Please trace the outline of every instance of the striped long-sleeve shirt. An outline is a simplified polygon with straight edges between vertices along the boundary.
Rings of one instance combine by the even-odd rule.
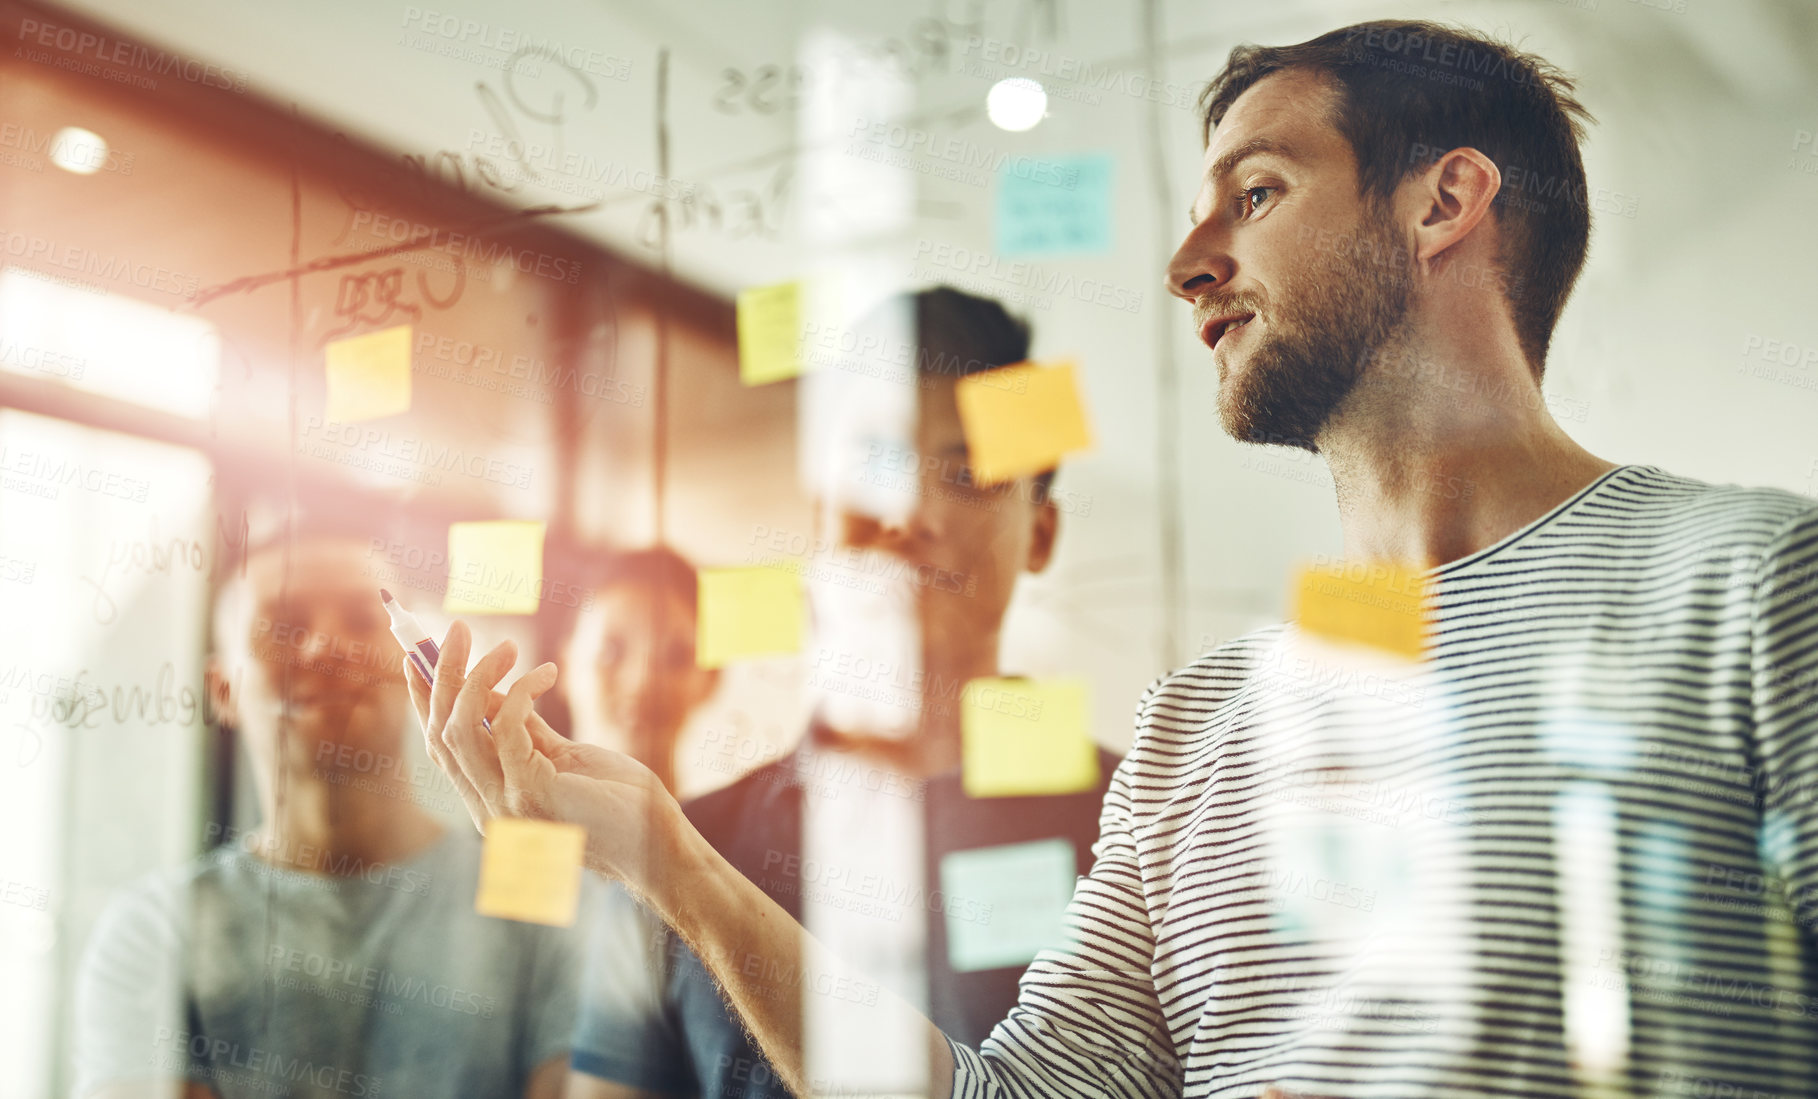
[[[1270,1084],[1291,1095],[1402,1098],[1437,1096],[1818,1096],[1818,504],[1788,492],[1703,484],[1647,466],[1622,466],[1499,543],[1427,572],[1432,614],[1426,659],[1406,672],[1329,660],[1292,626],[1270,627],[1225,644],[1152,686],[1140,705],[1134,746],[1107,793],[1093,868],[1071,900],[1072,946],[1042,953],[1023,979],[1020,1003],[977,1052],[955,1045],[955,1096],[1257,1096]]]

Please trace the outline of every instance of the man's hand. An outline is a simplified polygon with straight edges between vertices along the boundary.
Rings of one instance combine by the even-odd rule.
[[[443,642],[433,685],[427,685],[406,666],[406,678],[431,758],[449,776],[481,833],[493,817],[515,817],[580,824],[587,832],[586,862],[591,868],[623,881],[637,893],[647,894],[654,883],[649,870],[664,861],[652,858],[652,845],[671,841],[683,820],[679,806],[647,767],[621,753],[570,741],[551,729],[531,707],[556,681],[556,665],[546,663],[518,677],[503,695],[495,689],[516,662],[516,647],[510,640],[498,645],[464,673],[471,650],[471,634],[463,622],[455,622]],[[480,721],[483,716],[491,719],[490,735]]]
[[[457,621],[444,639],[433,685],[425,685],[408,667],[405,672],[431,757],[451,778],[481,831],[496,816],[575,822],[587,830],[587,865],[624,882],[676,930],[705,964],[791,1091],[802,1096],[814,1091],[804,1063],[803,988],[833,987],[850,978],[846,969],[776,903],[709,846],[689,824],[679,806],[647,768],[620,753],[570,742],[548,727],[532,710],[532,703],[555,682],[555,667],[547,663],[519,677],[502,696],[494,689],[515,664],[515,645],[503,642],[464,673],[472,641],[465,625]],[[945,1037],[909,1005],[885,990],[872,1006],[880,1031],[920,1029],[929,1049],[933,1097],[949,1096],[954,1066]]]

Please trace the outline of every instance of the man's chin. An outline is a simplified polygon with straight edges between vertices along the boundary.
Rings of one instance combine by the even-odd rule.
[[[374,705],[348,705],[343,702],[317,706],[294,706],[286,712],[281,722],[286,735],[306,744],[313,750],[321,745],[347,746],[350,750],[395,751],[401,747],[404,737],[402,721],[394,721],[387,708]]]
[[[1245,368],[1248,364],[1242,359],[1232,362],[1221,357],[1217,362],[1219,377],[1216,406],[1220,426],[1227,436],[1240,443],[1255,443],[1265,441],[1269,435],[1268,426],[1258,414],[1257,381]]]
[[[1348,393],[1354,380],[1333,378],[1303,357],[1272,354],[1267,346],[1251,349],[1251,354],[1221,362],[1216,406],[1222,430],[1239,443],[1288,447],[1318,454],[1315,441]]]

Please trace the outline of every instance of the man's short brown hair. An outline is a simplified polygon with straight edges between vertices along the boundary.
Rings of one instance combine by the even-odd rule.
[[[1206,141],[1238,97],[1268,75],[1290,68],[1309,69],[1327,79],[1337,92],[1335,126],[1354,150],[1361,197],[1385,201],[1402,181],[1453,148],[1472,147],[1494,161],[1505,178],[1494,209],[1502,239],[1497,256],[1521,349],[1537,380],[1542,376],[1550,337],[1587,256],[1590,224],[1586,178],[1579,149],[1590,114],[1575,97],[1575,80],[1544,59],[1471,31],[1430,22],[1389,20],[1350,25],[1298,44],[1279,47],[1239,45],[1201,95]]]

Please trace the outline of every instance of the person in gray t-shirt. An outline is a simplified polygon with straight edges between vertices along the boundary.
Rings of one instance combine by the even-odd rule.
[[[570,931],[475,914],[480,844],[470,831],[446,828],[417,802],[424,794],[403,763],[409,699],[398,674],[401,652],[388,632],[361,541],[317,538],[279,554],[274,548],[249,552],[244,573],[219,592],[207,686],[224,723],[237,728],[254,774],[263,823],[189,865],[134,883],[113,899],[86,946],[76,989],[75,1070],[77,1099],[248,1097],[411,1096],[554,1099],[561,1093],[574,1021],[578,949]]]
[[[78,977],[78,1095],[106,1083],[150,1075],[188,1077],[220,1095],[485,1096],[524,1094],[525,1082],[547,1061],[565,1067],[572,1028],[575,953],[565,935],[543,927],[475,915],[479,844],[470,834],[451,830],[428,849],[404,861],[334,878],[273,866],[236,844],[218,848],[185,870],[140,883],[117,897],[95,932]]]

